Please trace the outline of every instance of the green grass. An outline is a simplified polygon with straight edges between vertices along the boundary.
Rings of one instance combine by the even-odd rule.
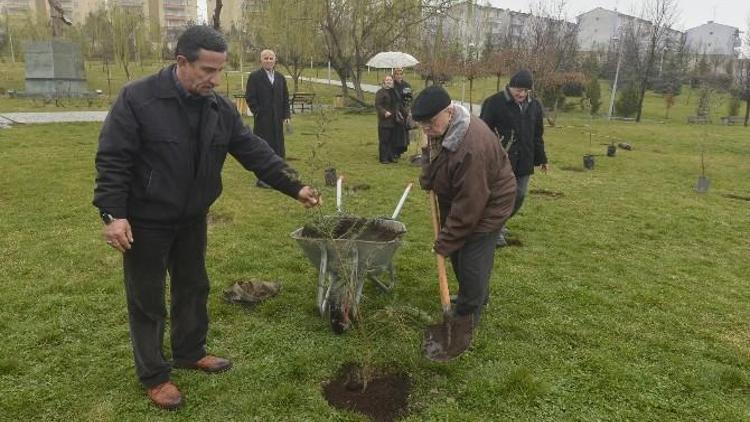
[[[747,299],[749,203],[723,195],[750,196],[748,129],[740,127],[686,126],[681,118],[661,123],[658,98],[648,97],[647,121],[639,124],[584,118],[579,111],[561,115],[556,128],[547,128],[546,139],[552,173],[535,175],[530,187],[563,193],[558,200],[533,194],[508,227],[524,246],[497,251],[490,303],[471,350],[453,363],[433,364],[420,357],[422,323],[403,323],[404,313],[424,312],[439,320],[439,303],[427,199],[416,189],[400,215],[409,230],[394,260],[400,281],[392,295],[383,295],[369,285],[362,303],[365,329],[335,337],[314,309],[317,272],[288,235],[312,215],[285,196],[253,187],[254,179],[230,158],[224,170],[225,192],[210,212],[219,217],[209,230],[208,271],[211,278],[209,351],[235,359],[235,369],[216,377],[176,370],[173,378],[186,394],[186,408],[172,414],[152,408],[135,378],[129,340],[120,259],[100,238],[101,224],[91,202],[98,123],[20,126],[0,131],[0,286],[0,392],[0,420],[118,421],[134,420],[364,420],[356,415],[328,408],[319,388],[345,361],[369,359],[379,366],[407,371],[413,380],[409,420],[675,420],[750,420],[750,303]],[[376,116],[336,113],[316,162],[310,159],[316,125],[314,115],[299,116],[286,144],[291,163],[324,192],[324,212],[334,211],[333,190],[323,187],[323,168],[332,163],[345,178],[345,187],[368,183],[371,189],[345,192],[345,210],[365,216],[390,215],[406,183],[417,179],[417,169],[404,163],[387,167],[377,164]],[[221,290],[237,280],[250,278],[282,281],[281,295],[250,311],[222,302]],[[580,171],[583,153],[604,154],[605,135],[632,143],[634,151],[618,151],[615,158],[599,156],[594,171]],[[701,144],[706,150],[706,172],[712,183],[710,192],[701,196],[692,190],[699,172]],[[589,145],[586,124],[598,135]]]

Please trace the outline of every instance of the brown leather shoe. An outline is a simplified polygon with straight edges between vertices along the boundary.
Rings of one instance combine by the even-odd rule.
[[[232,363],[230,360],[221,358],[211,355],[206,355],[201,359],[193,363],[175,363],[174,367],[178,368],[198,370],[209,373],[219,373],[228,370],[232,367]]]
[[[168,381],[158,385],[147,389],[147,394],[151,401],[158,407],[164,409],[171,410],[179,408],[182,404],[182,396],[179,390],[171,381]]]

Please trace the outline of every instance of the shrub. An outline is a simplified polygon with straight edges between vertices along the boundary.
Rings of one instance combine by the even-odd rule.
[[[562,91],[565,96],[570,97],[583,97],[585,89],[584,84],[577,82],[570,82],[562,85]]]
[[[597,113],[602,103],[601,100],[601,89],[599,81],[597,77],[592,77],[590,81],[586,87],[586,95],[590,102],[590,113],[593,115]]]
[[[731,95],[727,106],[728,110],[728,116],[738,116],[741,105],[741,100],[736,96],[735,95]]]
[[[638,88],[636,84],[628,84],[620,93],[616,102],[616,114],[620,116],[627,117],[633,116],[638,111],[639,93]]]

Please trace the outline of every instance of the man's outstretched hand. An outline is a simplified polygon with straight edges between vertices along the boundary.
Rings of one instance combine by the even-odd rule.
[[[310,208],[322,205],[322,198],[319,192],[315,189],[310,186],[305,186],[299,191],[297,199],[307,208]]]

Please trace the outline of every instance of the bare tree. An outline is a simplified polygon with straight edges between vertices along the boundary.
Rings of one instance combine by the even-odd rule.
[[[323,34],[327,57],[340,79],[343,96],[349,96],[347,82],[350,78],[354,87],[356,99],[361,102],[364,98],[364,93],[361,87],[361,76],[367,60],[374,54],[398,43],[406,34],[411,32],[415,26],[419,26],[436,14],[455,4],[457,0],[324,0],[320,18],[320,24]]]
[[[220,32],[221,29],[221,13],[223,6],[223,0],[216,0],[216,1],[212,17],[213,28]]]
[[[643,71],[641,73],[638,109],[636,116],[636,122],[640,122],[646,89],[648,85],[649,77],[655,63],[657,49],[663,48],[665,42],[668,35],[668,31],[674,22],[677,16],[677,0],[649,0],[645,7],[644,17],[651,22],[647,48]]]
[[[524,26],[526,30],[524,34],[513,41],[514,47],[506,50],[507,60],[512,64],[513,70],[524,68],[530,69],[534,76],[534,89],[538,97],[541,97],[553,111],[547,120],[553,125],[556,118],[558,106],[563,98],[561,91],[564,84],[569,83],[582,83],[585,79],[579,71],[577,29],[575,25],[567,21],[565,14],[565,0],[555,0],[549,3],[541,1],[534,3],[531,8],[531,12]]]
[[[293,78],[293,91],[297,92],[299,79],[305,67],[311,58],[319,58],[322,54],[320,46],[322,42],[319,29],[320,25],[316,18],[319,14],[320,0],[275,0],[268,3],[262,12],[249,18],[247,22],[247,30],[255,32],[256,41],[261,47],[273,49],[277,55],[279,62]]]

